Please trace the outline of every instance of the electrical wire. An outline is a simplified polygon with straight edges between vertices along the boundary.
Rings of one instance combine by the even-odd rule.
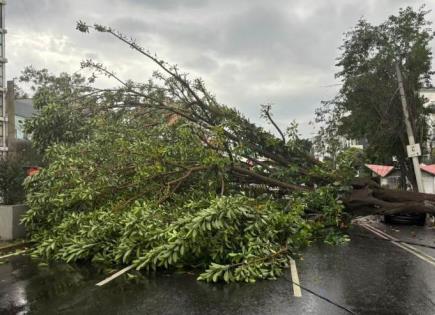
[[[335,302],[328,298],[317,293],[312,290],[305,287],[291,280],[284,276],[283,279],[299,287],[303,290],[310,293],[319,298],[351,314],[356,314],[356,313],[342,305]]]
[[[357,314],[345,306],[344,306],[335,302],[332,300],[301,285],[284,276],[283,279],[299,287],[303,290],[310,293],[319,298],[351,314]],[[355,237],[353,236],[369,239],[383,241],[394,242],[403,243],[425,247],[435,249],[435,246],[431,246],[431,245],[414,242],[400,240],[380,239],[382,238],[372,237],[368,236],[359,234],[352,234],[351,237]]]
[[[430,245],[416,242],[406,241],[402,240],[398,240],[394,239],[394,240],[378,238],[379,237],[373,237],[365,235],[359,234],[353,234],[352,232],[351,237],[355,236],[363,238],[376,240],[383,241],[392,242],[403,243],[411,245],[413,245],[435,249],[435,246]]]

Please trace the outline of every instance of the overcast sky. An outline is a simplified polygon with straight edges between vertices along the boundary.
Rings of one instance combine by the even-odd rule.
[[[36,68],[46,68],[55,73],[78,71],[81,60],[91,58],[106,65],[122,77],[137,80],[147,80],[155,67],[129,48],[105,34],[93,33],[86,35],[75,30],[75,24],[77,20],[108,25],[134,37],[141,44],[169,62],[178,64],[182,69],[204,79],[207,85],[222,103],[236,107],[253,121],[259,122],[259,104],[270,103],[274,104],[274,115],[280,126],[284,128],[293,120],[298,121],[302,135],[308,138],[313,132],[308,123],[313,119],[314,109],[319,106],[321,100],[330,99],[337,91],[335,60],[344,32],[354,26],[361,16],[373,23],[380,23],[389,15],[397,13],[399,8],[409,5],[416,8],[426,3],[428,9],[435,9],[435,1],[369,0],[241,0],[237,1],[223,0],[39,0],[9,0],[6,6],[6,34],[7,79],[17,77],[25,66],[32,65]],[[435,14],[431,13],[430,18],[434,20]]]

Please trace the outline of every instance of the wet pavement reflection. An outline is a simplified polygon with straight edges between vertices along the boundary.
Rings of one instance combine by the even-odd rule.
[[[348,312],[304,290],[301,298],[294,297],[291,283],[284,278],[274,281],[261,281],[255,284],[207,284],[196,281],[196,276],[192,274],[154,275],[132,280],[122,277],[115,280],[101,288],[94,285],[106,276],[94,267],[59,264],[41,266],[26,257],[13,257],[7,264],[0,265],[0,314],[323,314],[347,314]],[[306,251],[302,260],[297,261],[301,285],[351,310],[357,314],[435,314],[435,268],[427,263],[389,243],[362,237],[353,237],[351,242],[342,246],[315,245]],[[356,227],[352,234],[369,234]],[[433,231],[429,231],[428,237],[433,237]],[[290,274],[285,275],[290,280]]]

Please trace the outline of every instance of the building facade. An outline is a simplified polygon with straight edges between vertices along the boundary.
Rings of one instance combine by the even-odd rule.
[[[400,184],[401,174],[400,170],[393,166],[385,165],[364,164],[372,172],[371,176],[377,180],[381,186],[391,189],[400,189]],[[435,164],[428,165],[424,164],[419,164],[422,172],[423,190],[424,193],[435,194]],[[407,185],[410,189],[410,184],[408,180]]]
[[[7,62],[5,55],[5,36],[6,32],[5,25],[5,10],[6,0],[0,0],[0,158],[4,157],[9,152],[14,151],[14,143],[18,140],[27,140],[27,135],[25,135],[23,128],[24,121],[32,116],[35,112],[33,107],[33,103],[31,99],[15,99],[15,87],[13,81],[6,82],[5,66]]]
[[[24,132],[24,125],[25,121],[33,116],[37,113],[33,106],[33,100],[29,98],[25,99],[14,99],[15,115],[15,131],[14,138],[18,140],[30,140],[28,135]]]
[[[6,32],[5,27],[5,8],[6,0],[0,0],[0,156],[4,156],[8,150],[7,143],[8,125],[8,121],[7,117],[8,115],[5,104],[6,104],[6,97],[5,74],[5,65],[7,61],[5,57],[5,36]]]
[[[428,135],[428,142],[426,143],[426,147],[429,160],[430,159],[434,150],[435,146],[435,88],[424,88],[420,90],[420,95],[426,98],[426,102],[424,105],[430,112],[428,119],[429,128]]]

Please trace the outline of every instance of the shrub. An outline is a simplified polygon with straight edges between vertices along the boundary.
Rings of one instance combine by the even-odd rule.
[[[15,204],[23,202],[25,197],[24,190],[22,184],[25,177],[25,173],[22,161],[18,159],[7,158],[5,159],[0,159],[0,199],[2,203],[7,204]]]

